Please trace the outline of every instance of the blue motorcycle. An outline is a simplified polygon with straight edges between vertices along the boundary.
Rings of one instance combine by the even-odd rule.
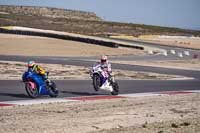
[[[49,95],[51,97],[57,97],[58,95],[58,91],[56,87],[56,84],[52,81],[48,80],[44,80],[40,75],[29,70],[27,71],[23,74],[22,79],[25,84],[25,88],[27,93],[31,98],[35,98],[42,95]],[[47,77],[49,73],[47,71]]]

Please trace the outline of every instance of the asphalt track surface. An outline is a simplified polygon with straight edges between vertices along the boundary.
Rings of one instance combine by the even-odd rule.
[[[167,91],[188,90],[199,90],[200,82],[200,71],[173,69],[146,66],[130,65],[112,64],[113,69],[118,69],[134,71],[156,72],[159,73],[168,74],[181,75],[195,78],[195,80],[138,80],[120,80],[118,81],[120,88],[120,94],[138,93],[149,92]],[[61,80],[59,81],[55,81],[60,91],[59,97],[68,97],[81,96],[102,95],[109,95],[109,93],[104,91],[96,92],[93,89],[91,80]],[[12,81],[4,80],[0,80],[0,101],[8,101],[17,100],[32,99],[27,96],[24,85],[21,81],[17,80],[10,80]],[[89,67],[93,65],[94,61],[89,61],[85,59],[73,58],[45,57],[31,57],[32,59],[42,63],[62,64],[75,65]],[[0,56],[0,60],[21,61],[25,62],[31,59],[30,57],[20,56]],[[40,97],[43,98],[49,98],[47,97]]]
[[[91,67],[94,63],[94,61],[92,61],[81,59],[76,59],[68,57],[64,58],[55,57],[35,57],[17,56],[2,56],[4,55],[0,56],[0,60],[15,61],[19,61],[26,62],[29,60],[34,60],[39,63],[55,64],[72,65],[80,66]],[[163,74],[180,75],[188,77],[194,77],[192,78],[200,79],[200,71],[188,70],[175,69],[167,68],[155,67],[147,66],[133,65],[129,65],[112,63],[112,67],[113,69],[117,69],[133,71],[134,71],[153,72]]]
[[[113,63],[112,66],[113,69],[117,69],[133,71],[153,72],[157,73],[166,74],[180,75],[188,77],[192,77],[196,79],[192,80],[135,80],[120,80],[118,81],[120,88],[120,94],[138,93],[147,92],[169,91],[186,90],[199,90],[200,82],[200,71],[186,70],[175,69],[155,67],[146,66],[132,65],[125,65]],[[94,64],[94,60],[98,59],[98,57],[39,57],[14,56],[0,55],[0,60],[11,61],[19,61],[26,62],[29,60],[34,60],[39,63],[56,64],[61,64],[81,66],[90,67]],[[101,95],[105,95],[103,94],[109,95],[109,93],[104,91],[96,92],[93,89],[91,80],[58,80],[60,81],[55,81],[60,91],[59,97],[69,97],[80,96]],[[18,100],[31,99],[27,95],[23,84],[21,81],[15,80],[7,81],[9,80],[0,80],[0,101],[7,101]],[[111,60],[146,60],[144,61],[153,60],[163,60],[174,59],[179,60],[178,56],[170,55],[166,57],[161,55],[152,55],[150,56],[131,56],[115,57],[111,57]],[[200,52],[196,50],[188,50],[193,54],[197,54]],[[158,46],[167,50],[171,50],[171,47]],[[187,49],[180,48],[176,48],[176,50],[184,51]],[[190,59],[193,57],[184,57],[184,59]],[[43,98],[48,98],[46,97],[40,97]]]
[[[171,80],[120,80],[118,81],[120,88],[120,94],[128,94],[132,93],[151,92],[168,91],[181,90],[199,90],[200,82],[199,80],[184,80],[186,81],[180,80],[173,81]],[[90,80],[57,80],[59,81],[55,81],[60,92],[59,97],[71,97],[84,96],[105,95],[110,95],[110,93],[108,92],[103,91],[95,92],[92,86],[92,81]],[[5,101],[22,100],[26,100],[31,99],[26,93],[23,82],[22,82],[18,80],[4,81],[6,80],[0,80],[0,101]],[[47,96],[43,96],[39,98],[50,98]]]

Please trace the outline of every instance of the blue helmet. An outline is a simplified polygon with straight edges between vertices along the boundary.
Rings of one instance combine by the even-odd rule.
[[[28,61],[27,66],[29,67],[33,67],[35,65],[35,61]]]

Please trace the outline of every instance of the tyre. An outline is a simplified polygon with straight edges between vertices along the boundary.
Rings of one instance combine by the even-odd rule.
[[[95,74],[93,77],[93,86],[95,91],[98,91],[100,88],[101,84],[101,80],[99,75]]]
[[[119,93],[119,87],[117,82],[115,82],[112,84],[113,90],[111,93],[113,95],[118,95]]]
[[[57,97],[59,93],[58,89],[56,88],[56,84],[52,81],[48,84],[49,92],[49,96],[52,97]]]
[[[34,88],[33,89],[30,82],[27,82],[25,83],[25,89],[26,89],[27,94],[32,98],[35,98],[38,97],[38,90],[37,87]],[[35,84],[35,83],[34,83]],[[36,86],[36,85],[35,86]]]

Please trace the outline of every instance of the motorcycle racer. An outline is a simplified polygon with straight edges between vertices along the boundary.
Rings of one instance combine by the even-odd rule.
[[[115,80],[113,75],[111,75],[112,73],[111,64],[108,60],[108,57],[104,55],[102,57],[101,55],[100,62],[96,62],[90,70],[90,75],[92,79],[93,86],[95,91],[101,90],[105,90],[111,92],[112,95],[118,95],[119,91],[119,87],[117,82]]]
[[[105,55],[103,55],[102,57],[101,55],[100,64],[103,70],[108,72],[111,73],[112,73],[111,66],[110,62],[108,62],[108,57]]]
[[[40,75],[43,79],[48,81],[48,76],[45,70],[40,66],[35,63],[35,61],[28,61],[27,65],[29,70],[36,73]]]
[[[106,55],[102,55],[100,59],[100,62],[98,62],[97,61],[96,66],[100,66],[100,68],[101,68],[103,72],[102,75],[107,78],[111,80],[111,76],[112,78],[111,73],[112,73],[111,64],[108,60],[108,57]]]

